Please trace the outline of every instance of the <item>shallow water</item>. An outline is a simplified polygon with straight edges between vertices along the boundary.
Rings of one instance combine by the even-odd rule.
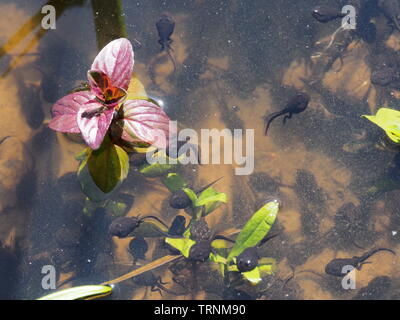
[[[245,284],[239,287],[256,299],[352,299],[376,277],[387,276],[391,280],[378,283],[367,297],[371,299],[397,299],[399,263],[397,257],[384,252],[376,254],[356,274],[357,290],[343,290],[339,279],[307,273],[299,274],[282,289],[282,282],[295,271],[310,270],[324,275],[324,266],[333,258],[361,255],[370,248],[384,247],[399,251],[399,150],[382,145],[383,133],[359,115],[373,113],[383,105],[398,109],[399,91],[371,85],[372,55],[390,47],[398,55],[400,32],[387,30],[385,17],[378,15],[374,20],[379,31],[376,40],[370,43],[355,38],[327,71],[318,68],[331,53],[327,50],[319,57],[314,57],[327,45],[341,20],[322,25],[311,17],[310,10],[317,4],[336,3],[339,8],[342,1],[220,1],[194,0],[170,1],[142,0],[136,1],[121,1],[128,39],[132,42],[135,54],[135,71],[150,97],[163,100],[165,112],[183,128],[255,129],[255,170],[250,176],[236,176],[232,164],[218,165],[185,166],[180,172],[195,186],[201,186],[223,175],[215,188],[228,194],[229,203],[207,217],[208,225],[218,233],[232,227],[240,228],[265,199],[278,196],[283,205],[272,231],[280,234],[261,249],[263,256],[274,257],[278,262],[278,272],[256,287]],[[32,41],[39,28],[30,28],[26,37],[18,36],[16,45],[0,51],[0,90],[3,116],[0,120],[0,137],[11,136],[0,145],[0,262],[0,299],[33,299],[48,293],[41,285],[43,265],[55,265],[59,285],[66,281],[65,286],[102,283],[134,269],[134,261],[127,249],[132,238],[123,239],[111,238],[107,232],[111,217],[104,209],[98,209],[89,216],[84,214],[85,199],[76,176],[78,163],[73,156],[83,149],[82,142],[52,131],[47,127],[52,104],[85,79],[87,70],[99,50],[90,1],[75,1],[57,18],[57,28]],[[160,294],[129,280],[116,285],[111,299],[220,299],[224,284],[216,271],[206,262],[193,271],[192,266],[180,262],[154,270],[170,289],[183,295]],[[157,178],[146,178],[131,168],[129,176],[112,196],[124,195],[131,203],[127,216],[154,214],[170,224],[178,211],[168,207],[169,192]],[[43,1],[1,1],[0,46],[4,45],[44,5]],[[293,116],[283,127],[281,119],[275,119],[265,137],[263,116],[282,109],[296,91],[306,91],[311,98],[307,111]],[[160,49],[155,23],[163,13],[168,13],[176,22],[172,46],[177,66],[175,73],[172,63]],[[143,265],[168,253],[156,239],[150,239],[148,253],[136,263]],[[351,227],[341,221],[337,214],[351,202],[353,206]],[[105,37],[114,38],[112,29]],[[179,278],[179,286],[172,278]],[[18,57],[28,47],[26,54]]]

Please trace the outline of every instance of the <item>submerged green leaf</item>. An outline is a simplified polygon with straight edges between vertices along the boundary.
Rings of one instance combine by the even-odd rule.
[[[210,253],[209,260],[212,262],[222,264],[226,265],[225,264],[227,263],[227,259],[222,256],[218,254],[212,253]]]
[[[255,213],[253,215],[249,221],[245,225],[242,230],[239,234],[232,249],[229,254],[228,261],[242,253],[245,249],[256,246],[268,233],[275,220],[279,210],[279,201],[270,201]]]
[[[75,155],[75,159],[79,161],[82,161],[87,160],[87,159],[91,152],[91,149],[88,147],[87,147],[82,150],[82,151]]]
[[[275,273],[277,268],[276,260],[272,258],[262,258],[259,260],[259,264],[258,266],[261,276],[264,277],[268,275],[271,275]]]
[[[184,180],[182,176],[177,173],[168,173],[166,177],[162,179],[163,184],[164,183],[171,193],[173,193],[177,191],[186,187],[187,185],[186,181]]]
[[[110,142],[109,139],[105,139],[101,147],[90,154],[88,161],[88,168],[93,180],[103,193],[110,193],[121,181],[125,179],[128,174],[129,168],[129,159],[127,154],[124,149]]]
[[[387,108],[380,108],[375,116],[370,116],[364,115],[362,116],[366,118],[383,129],[391,140],[396,143],[400,143],[400,111],[395,110]]]
[[[262,280],[259,267],[257,267],[252,270],[247,272],[242,272],[243,277],[247,280],[252,284],[255,285],[262,281]]]
[[[146,176],[151,178],[156,177],[162,176],[166,174],[176,170],[177,164],[170,164],[167,159],[166,164],[158,163],[146,164],[142,166],[139,170],[139,172]]]
[[[205,216],[213,211],[223,203],[227,203],[227,195],[224,193],[217,192],[216,190],[211,187],[210,187],[205,190],[199,195],[195,205],[198,207],[203,206],[205,206],[204,213]]]
[[[195,241],[192,240],[187,238],[166,238],[165,241],[170,245],[181,252],[182,255],[187,258],[189,257],[190,248],[195,244]]]
[[[212,241],[211,246],[216,249],[224,249],[228,248],[232,246],[232,243],[226,240],[222,239],[217,239]]]
[[[196,207],[197,199],[198,199],[196,194],[192,189],[188,188],[184,188],[182,189],[190,199],[194,207],[195,205]]]
[[[90,202],[100,203],[107,199],[107,195],[100,190],[93,180],[88,168],[87,163],[87,158],[81,162],[77,173],[78,179],[81,186],[82,192],[88,197]],[[90,215],[90,212],[86,211],[85,213]],[[97,206],[99,205],[94,205]],[[91,207],[93,206],[88,206]]]
[[[58,291],[42,297],[36,300],[67,300],[88,299],[93,299],[103,297],[108,295],[112,293],[112,287],[105,285],[88,285],[84,286],[80,286],[66,289]]]

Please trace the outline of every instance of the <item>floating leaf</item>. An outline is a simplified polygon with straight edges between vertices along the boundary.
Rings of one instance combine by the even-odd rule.
[[[167,188],[168,188],[171,193],[173,193],[177,191],[186,187],[187,185],[186,181],[184,180],[182,176],[177,173],[168,173],[166,177],[162,179],[162,181]]]
[[[192,240],[187,238],[166,238],[165,241],[170,245],[181,252],[182,255],[187,258],[189,257],[190,248],[195,244],[195,241]]]
[[[112,293],[112,287],[105,285],[88,285],[84,286],[80,286],[66,289],[58,291],[42,297],[36,300],[67,300],[88,299],[93,299],[103,297],[108,295]]]
[[[95,95],[93,93],[86,91],[82,91],[80,92],[72,93],[60,99],[53,105],[52,110],[52,118],[49,123],[49,127],[54,130],[61,132],[70,133],[80,133],[77,120],[77,115],[82,105],[84,105],[95,98]]]
[[[84,117],[84,113],[91,113],[96,112],[105,106],[95,100],[88,102],[80,107],[77,116],[76,120],[81,133],[83,138],[89,147],[95,150],[100,147],[109,128],[113,118],[114,109],[112,108],[105,110],[99,114],[94,116],[88,117]]]
[[[275,220],[279,210],[279,201],[271,201],[258,210],[245,225],[242,230],[239,234],[232,249],[229,254],[228,261],[237,256],[243,252],[247,248],[256,246],[268,233]]]
[[[91,70],[100,71],[107,75],[112,82],[112,86],[122,88],[127,90],[131,80],[134,61],[134,53],[130,41],[124,38],[120,38],[109,42],[97,55],[91,67]]]
[[[129,159],[127,153],[120,147],[110,142],[108,138],[104,142],[98,150],[94,150],[89,157],[88,164],[89,171],[96,185],[105,193],[111,192],[117,185],[119,183],[126,178],[129,168]]]
[[[383,129],[391,140],[396,143],[400,143],[400,113],[399,111],[387,108],[380,108],[375,116],[371,116],[363,115],[363,116]]]
[[[123,126],[122,139],[132,143],[139,141],[143,141],[150,144],[164,149],[168,146],[169,134],[169,125],[170,119],[163,110],[150,99],[138,99],[134,100],[128,100],[123,104],[119,113],[123,120]]]

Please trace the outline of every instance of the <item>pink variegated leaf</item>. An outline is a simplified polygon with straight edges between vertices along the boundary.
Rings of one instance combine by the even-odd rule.
[[[82,105],[86,104],[89,101],[95,99],[95,95],[88,91],[80,91],[68,95],[64,97],[59,100],[53,105],[52,110],[53,118],[49,123],[49,127],[54,130],[62,132],[71,133],[79,133],[80,131],[77,121],[77,115]]]
[[[113,118],[114,109],[112,108],[110,109],[96,101],[90,101],[86,105],[82,105],[77,115],[77,122],[80,130],[84,139],[87,144],[91,149],[95,150],[99,148],[110,125]]]
[[[139,100],[128,100],[122,105],[123,117],[123,126],[122,139],[123,139],[129,142],[134,142],[143,141],[160,148],[164,148],[168,145],[169,131],[169,118],[161,108],[152,102],[147,100],[137,99]]]
[[[112,41],[103,48],[96,57],[92,65],[91,70],[103,72],[105,74],[110,78],[112,86],[122,88],[126,90],[128,89],[130,80],[132,75],[134,60],[134,53],[130,41],[124,38],[120,38]]]

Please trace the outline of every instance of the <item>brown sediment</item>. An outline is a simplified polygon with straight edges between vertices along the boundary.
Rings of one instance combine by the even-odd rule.
[[[371,71],[365,60],[368,54],[368,51],[365,44],[359,44],[352,46],[350,45],[343,59],[343,65],[340,66],[338,61],[333,65],[331,70],[326,73],[323,82],[324,86],[341,99],[354,99],[350,102],[357,102],[363,99],[367,94],[371,86],[370,79]]]

